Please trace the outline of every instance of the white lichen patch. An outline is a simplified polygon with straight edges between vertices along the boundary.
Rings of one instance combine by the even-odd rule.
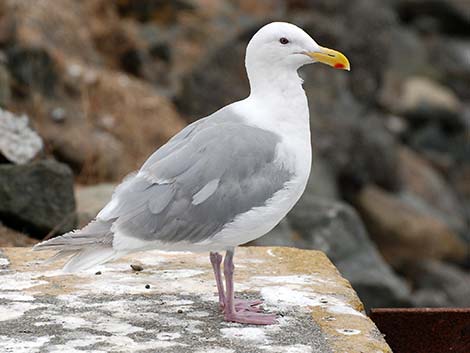
[[[203,274],[205,272],[200,270],[183,269],[181,270],[165,270],[152,272],[157,275],[161,278],[163,279],[167,279],[176,280],[184,278],[188,278]]]
[[[24,164],[32,160],[43,147],[43,142],[40,136],[33,130],[29,126],[29,118],[25,115],[17,116],[10,112],[0,108],[0,153],[10,161],[17,164]]]
[[[8,259],[3,257],[0,257],[0,268],[6,268],[10,263]]]
[[[213,347],[215,348],[201,349],[194,352],[196,353],[235,353],[235,350],[221,347]]]
[[[282,346],[278,345],[274,346],[262,346],[259,348],[266,351],[266,352],[287,353],[312,353],[313,351],[311,346],[304,345],[300,344],[296,344],[294,345],[290,345]]]
[[[336,329],[337,332],[344,335],[357,335],[361,333],[361,331],[356,329],[351,329],[347,328],[349,329]]]
[[[5,292],[0,292],[0,299],[5,299],[10,301],[27,302],[34,301],[35,297],[34,296],[19,292],[15,291],[7,291]]]
[[[152,350],[159,351],[159,349],[163,349],[178,346],[184,347],[188,345],[166,340],[153,339],[142,342],[137,342],[130,337],[121,335],[109,336],[88,335],[82,339],[74,339],[68,340],[65,344],[51,345],[51,349],[50,352],[91,352],[95,353],[108,352],[137,352],[145,350]],[[95,344],[99,344],[107,348],[105,350],[99,349],[84,349],[84,347],[90,346]]]
[[[261,293],[266,303],[266,304],[278,307],[282,307],[285,308],[295,306],[308,309],[309,306],[316,306],[321,305],[320,298],[315,295],[315,293],[293,289],[289,287],[285,286],[266,286],[261,289]]]
[[[7,303],[0,306],[0,321],[5,321],[14,320],[19,318],[24,315],[27,311],[38,308],[48,306],[43,304],[36,304],[29,302],[18,302],[12,301]]]
[[[344,304],[342,305],[332,305],[327,307],[327,309],[330,313],[337,314],[355,315],[365,317],[365,315],[351,307]]]
[[[31,340],[23,340],[23,339],[6,336],[0,336],[0,352],[5,352],[5,353],[9,352],[16,353],[35,353],[39,352],[42,346],[49,342],[50,337],[46,336],[41,337]]]
[[[106,341],[111,347],[113,346],[120,347],[121,350],[125,348],[125,352],[135,352],[153,349],[162,349],[176,346],[187,347],[187,344],[180,343],[172,341],[152,340],[145,342],[135,342],[132,338],[125,336],[112,336],[108,337],[105,337]],[[182,352],[184,350],[182,347]]]
[[[181,337],[181,334],[176,332],[160,332],[162,333],[158,333],[156,337],[160,340],[167,341],[169,341],[177,339]]]
[[[251,281],[253,281],[258,284],[267,285],[274,283],[275,284],[282,284],[284,285],[293,284],[310,285],[314,283],[325,283],[325,280],[319,276],[307,275],[292,275],[288,276],[255,276],[251,277]]]
[[[91,327],[92,323],[91,322],[80,317],[69,316],[59,317],[56,317],[58,316],[52,318],[56,319],[56,323],[62,324],[63,328],[71,330],[75,330],[79,328],[86,327]]]
[[[365,317],[365,315],[351,307],[350,305],[335,297],[327,295],[321,295],[312,291],[310,288],[304,286],[302,290],[298,290],[303,287],[293,285],[287,285],[285,286],[267,286],[262,288],[261,293],[267,305],[285,309],[295,308],[308,311],[311,307],[320,306],[333,314],[348,315],[352,315]]]
[[[223,328],[220,330],[223,337],[231,339],[236,339],[250,341],[254,341],[266,343],[269,342],[264,331],[262,328],[254,327],[230,327],[228,328]]]
[[[205,311],[190,311],[192,312],[188,313],[188,316],[196,318],[203,318],[209,316],[209,313]]]
[[[30,272],[24,272],[20,273],[16,272],[11,274],[5,274],[1,276],[0,286],[0,290],[13,291],[17,290],[22,290],[34,287],[40,285],[49,283],[47,281],[34,279],[40,275],[38,274],[34,274]]]

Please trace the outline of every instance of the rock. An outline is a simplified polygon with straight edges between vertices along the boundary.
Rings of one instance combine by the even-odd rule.
[[[462,122],[460,118],[460,114],[462,110],[462,106],[458,98],[450,89],[424,77],[411,77],[401,80],[393,75],[387,82],[396,81],[396,83],[387,83],[388,86],[396,86],[394,89],[390,88],[384,88],[381,94],[381,101],[392,113],[405,116],[413,122],[416,126],[430,120],[441,120],[450,125],[462,126]]]
[[[289,223],[301,240],[295,244],[301,248],[311,248],[324,251],[342,273],[350,282],[367,308],[397,306],[408,306],[409,290],[405,282],[396,275],[382,258],[373,244],[369,239],[365,229],[355,210],[343,203],[319,199],[315,200],[311,199],[295,206],[288,216]]]
[[[387,85],[389,79],[396,79],[401,80],[418,75],[428,76],[433,74],[434,54],[430,54],[428,48],[420,35],[408,27],[400,26],[394,26],[388,30],[387,34],[390,38],[390,42],[394,43],[394,49],[389,51],[387,59],[387,67],[383,69],[383,80],[381,90]],[[403,55],[406,51],[407,55]]]
[[[470,7],[467,1],[457,0],[398,0],[396,6],[401,19],[406,22],[417,23],[420,19],[427,18],[433,19],[436,23],[436,29],[442,32],[453,35],[468,35],[470,32]]]
[[[158,94],[151,86],[131,77],[107,71],[97,71],[97,83],[86,88],[90,98],[89,103],[91,108],[89,113],[96,122],[99,117],[110,116],[118,123],[106,129],[125,146],[115,166],[121,164],[121,170],[110,180],[117,180],[140,166],[148,156],[186,125],[180,117],[172,103],[166,98]]]
[[[359,120],[351,120],[346,116],[337,118],[333,117],[318,124],[313,128],[313,143],[324,160],[327,160],[337,179],[342,196],[350,201],[358,191],[367,184],[372,183],[379,185],[385,189],[394,191],[399,189],[401,180],[398,171],[398,145],[393,135],[386,130],[382,121],[375,114],[366,116]]]
[[[42,238],[50,232],[57,234],[72,230],[75,225],[75,203],[73,191],[73,176],[71,171],[66,165],[50,160],[44,160],[24,165],[0,165],[0,220],[6,225],[14,229],[25,231],[38,238]]]
[[[9,6],[3,1],[0,5],[0,46],[4,46],[11,43],[14,39],[15,29],[15,24],[10,15],[9,10]]]
[[[407,274],[414,283],[414,286],[420,291],[432,291],[445,298],[445,306],[450,307],[466,307],[470,306],[470,274],[451,264],[433,260],[427,260],[416,263],[411,267],[406,270]]]
[[[436,36],[433,41],[429,43],[429,52],[433,54],[433,61],[440,75],[441,80],[455,92],[463,100],[470,100],[470,94],[468,91],[468,84],[470,81],[470,60],[468,59],[470,56],[470,44],[468,40],[457,38]]]
[[[422,209],[422,213],[426,213],[435,216],[455,231],[461,234],[465,233],[467,227],[465,217],[462,206],[454,191],[440,173],[436,170],[425,160],[416,153],[406,147],[402,147],[399,154],[400,162],[400,172],[403,183],[404,198],[409,200],[418,209]],[[416,202],[411,201],[416,198]]]
[[[29,126],[29,121],[28,117],[24,115],[20,116],[16,116],[9,112],[0,108],[0,154],[10,161],[17,164],[25,164],[34,158],[43,148],[43,143],[41,137],[33,130]]]
[[[470,163],[470,143],[468,131],[463,127],[458,128],[455,126],[451,129],[445,128],[441,125],[436,123],[430,123],[415,131],[407,137],[408,143],[412,148],[424,156],[435,166],[439,168],[446,174],[451,174],[453,169],[457,168],[461,165]]]
[[[125,175],[139,167],[148,156],[186,125],[176,111],[172,103],[166,98],[157,93],[155,89],[142,81],[127,75],[105,70],[97,70],[76,64],[69,67],[66,78],[69,84],[79,88],[78,94],[87,102],[83,104],[60,104],[68,117],[59,124],[50,118],[50,114],[38,115],[34,118],[38,121],[38,128],[56,159],[70,165],[82,183],[119,180]]]
[[[470,227],[470,182],[469,184],[470,177],[470,163],[464,164],[455,170],[451,177],[452,184],[462,203],[464,208],[464,214],[466,215],[467,223]],[[470,232],[466,232],[465,238],[470,244]]]
[[[305,78],[304,85],[309,103],[312,137],[312,143],[314,150],[314,164],[318,154],[323,161],[328,162],[328,167],[339,185],[342,196],[348,199],[356,193],[358,189],[371,182],[380,185],[389,190],[395,190],[399,188],[397,144],[393,135],[387,131],[380,113],[372,110],[366,112],[364,108],[347,88],[349,79],[341,72],[336,72],[324,67],[312,64],[301,71],[301,76]],[[312,169],[315,173],[315,164]]]
[[[188,117],[188,121],[194,121],[207,115],[234,101],[241,99],[247,96],[249,91],[249,87],[244,64],[244,59],[246,43],[256,31],[259,26],[254,26],[241,34],[235,36],[217,47],[212,49],[191,72],[182,78],[182,87],[180,92],[176,98],[176,103],[179,110]],[[220,66],[216,63],[224,63]]]
[[[395,266],[399,266],[404,261],[416,261],[422,259],[451,259],[457,261],[463,261],[469,253],[463,240],[444,223],[432,215],[423,213],[408,203],[402,201],[399,197],[374,186],[368,186],[361,191],[357,200],[357,205],[371,235],[388,262]]]
[[[419,289],[412,293],[411,299],[413,307],[424,308],[431,308],[429,307],[441,308],[449,306],[449,302],[446,295],[441,291],[439,291],[434,288],[432,289]]]
[[[9,228],[5,226],[0,222],[0,247],[29,247],[37,243],[39,241],[33,238],[32,238],[27,235]]]
[[[40,47],[32,46],[14,46],[6,51],[7,55],[7,65],[17,90],[24,95],[29,95],[35,90],[46,96],[53,96],[55,92],[58,76],[56,64],[47,51]]]
[[[79,218],[79,228],[85,225],[95,217],[98,213],[111,199],[114,190],[117,185],[110,183],[102,183],[100,184],[87,186],[81,185],[76,186],[75,190],[75,194],[77,206],[77,211]]]
[[[239,297],[253,299],[261,297],[266,311],[279,314],[278,323],[271,326],[242,325],[225,323],[218,307],[212,269],[207,254],[183,252],[179,253],[152,251],[123,258],[117,263],[105,265],[76,275],[59,273],[57,265],[40,264],[46,255],[21,248],[6,248],[0,264],[7,264],[6,270],[0,272],[0,294],[2,298],[0,336],[9,338],[0,340],[0,352],[14,351],[19,347],[32,347],[39,351],[76,351],[92,345],[94,350],[121,352],[130,350],[175,353],[218,352],[222,353],[263,352],[304,352],[327,353],[335,352],[392,353],[375,325],[363,312],[363,307],[355,292],[322,252],[283,248],[237,248],[235,289]],[[128,265],[139,259],[146,271],[137,274]]]
[[[1,62],[1,59],[2,53],[0,50],[0,108],[2,107],[6,107],[10,102],[11,97],[10,80],[9,74],[5,67]]]
[[[382,73],[382,79],[376,98],[378,103],[382,108],[391,113],[397,115],[402,114],[402,109],[398,109],[401,107],[402,101],[404,82],[417,75],[426,76],[434,75],[433,64],[428,56],[434,57],[429,54],[426,46],[417,33],[405,27],[396,26],[389,31],[389,42],[394,43],[394,50],[391,50],[387,58],[387,64]],[[402,55],[406,52],[409,55]]]
[[[274,234],[274,236],[267,235],[253,242],[256,245],[276,244],[286,246],[293,246],[305,249],[316,249],[324,251],[342,273],[350,282],[367,308],[389,306],[409,306],[408,298],[409,290],[407,286],[390,268],[383,260],[372,242],[368,239],[367,234],[361,221],[354,210],[345,204],[339,202],[318,198],[305,198],[288,214],[288,220],[291,230],[281,223],[282,232]]]
[[[69,165],[79,177],[79,180],[86,183],[90,183],[101,180],[114,180],[118,179],[125,173],[133,168],[135,164],[130,164],[130,160],[126,160],[126,152],[123,143],[114,136],[108,132],[96,130],[90,131],[90,135],[82,137],[76,135],[73,131],[69,130],[62,135],[56,134],[47,135],[46,137],[54,155],[58,160]]]
[[[293,231],[286,218],[285,218],[272,230],[268,233],[261,237],[245,245],[252,246],[279,246],[300,248],[302,243],[302,242],[297,233]]]
[[[432,119],[434,116],[445,115],[455,116],[459,114],[462,108],[458,98],[451,90],[432,81],[432,80],[421,77],[412,77],[404,82],[402,100],[398,109],[402,110],[405,116],[412,118],[417,118]]]
[[[313,156],[313,162],[311,172],[306,188],[303,195],[303,198],[307,197],[307,195],[311,195],[311,197],[320,197],[333,200],[339,199],[339,192],[337,184],[336,176],[333,172],[329,164],[319,156]],[[302,202],[302,199],[298,202]]]
[[[118,3],[118,10],[121,16],[134,18],[141,22],[148,22],[153,19],[159,22],[172,23],[176,21],[180,11],[189,11],[195,9],[195,5],[192,1],[180,0],[169,2],[162,2],[158,0],[149,0],[137,3],[133,1],[123,0]]]
[[[15,40],[5,48],[10,75],[15,82],[12,101],[14,109],[24,111],[30,116],[49,149],[56,158],[69,164],[79,177],[79,181],[87,183],[98,181],[117,180],[136,168],[156,149],[185,126],[172,103],[150,84],[120,72],[123,57],[134,50],[149,56],[138,36],[135,23],[122,20],[116,10],[116,4],[104,1],[90,1],[78,2],[66,0],[58,4],[50,0],[44,0],[35,6],[23,3],[5,5],[6,12],[15,24]],[[169,72],[167,64],[154,74],[158,77],[159,72]],[[143,61],[142,70],[153,71],[153,66],[148,68]],[[35,91],[34,97],[28,94],[31,88]]]

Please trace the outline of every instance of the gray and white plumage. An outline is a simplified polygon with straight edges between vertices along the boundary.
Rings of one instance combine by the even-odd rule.
[[[257,238],[268,232],[282,219],[298,200],[304,190],[310,170],[311,153],[308,105],[297,71],[298,67],[315,61],[313,53],[320,53],[323,49],[298,27],[285,23],[275,23],[263,27],[253,38],[247,47],[246,64],[251,90],[248,98],[225,107],[211,115],[188,126],[150,156],[138,172],[129,176],[115,191],[111,200],[90,224],[82,229],[36,245],[35,250],[54,249],[59,251],[57,256],[71,256],[64,270],[73,271],[111,260],[131,252],[149,249],[203,251],[231,250],[236,246]],[[279,37],[290,37],[290,46],[279,45]]]

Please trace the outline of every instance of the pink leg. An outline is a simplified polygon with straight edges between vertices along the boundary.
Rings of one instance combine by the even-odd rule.
[[[216,252],[210,252],[210,259],[213,269],[216,281],[219,299],[219,307],[223,312],[225,305],[225,300],[224,287],[221,272],[222,255]],[[259,305],[263,302],[260,300],[251,300],[235,299],[234,303],[236,311],[248,311],[259,312],[260,310]]]
[[[227,321],[250,324],[265,325],[275,324],[276,320],[276,315],[265,314],[257,312],[245,311],[236,311],[235,307],[234,292],[234,284],[233,280],[234,266],[233,262],[234,250],[227,250],[224,262],[224,271],[226,286],[226,288],[224,318]]]
[[[210,252],[210,259],[213,269],[216,281],[219,299],[219,306],[222,310],[224,307],[225,302],[224,289],[223,282],[221,274],[221,271],[222,255],[216,252]]]

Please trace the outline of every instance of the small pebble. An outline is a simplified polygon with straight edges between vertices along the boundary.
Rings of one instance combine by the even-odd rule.
[[[143,269],[143,267],[141,265],[137,264],[132,264],[129,266],[133,269],[131,270],[138,271],[142,271]]]
[[[150,289],[150,285],[148,284],[146,284],[145,287],[146,289]]]
[[[100,275],[103,273],[100,271],[98,271],[94,274],[96,275]]]

